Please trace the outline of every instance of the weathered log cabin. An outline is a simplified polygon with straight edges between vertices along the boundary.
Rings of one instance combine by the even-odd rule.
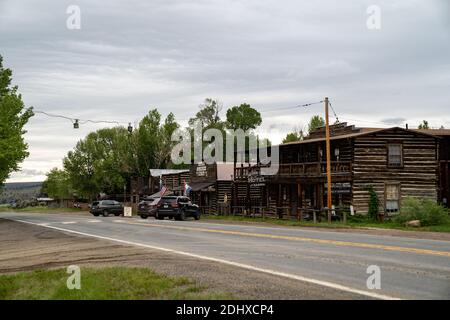
[[[356,128],[343,123],[331,126],[331,159],[332,201],[333,205],[351,207],[355,213],[367,214],[369,205],[369,189],[372,188],[378,196],[380,213],[390,214],[399,211],[403,199],[407,197],[422,197],[442,201],[442,195],[448,194],[448,183],[441,185],[443,178],[448,180],[448,160],[443,160],[442,151],[448,156],[448,145],[444,151],[440,142],[443,138],[439,134],[416,130],[409,130],[397,127],[389,128]],[[301,141],[279,145],[279,169],[277,174],[269,176],[260,176],[260,166],[236,166],[233,205],[258,206],[270,208],[282,208],[288,210],[289,214],[296,214],[302,210],[311,209],[322,210],[326,203],[326,175],[325,128],[320,128]],[[439,170],[446,172],[439,176]],[[445,161],[439,167],[439,161]]]
[[[232,191],[232,182],[234,167],[234,163],[221,163],[207,164],[201,163],[191,165],[190,176],[190,182],[189,184],[191,191],[189,195],[194,203],[198,204],[204,213],[210,213],[217,212],[219,204],[231,201]]]
[[[440,137],[439,142],[439,152],[438,157],[439,161],[438,170],[438,201],[448,207],[449,207],[450,193],[450,129],[419,129],[414,131],[429,134]]]

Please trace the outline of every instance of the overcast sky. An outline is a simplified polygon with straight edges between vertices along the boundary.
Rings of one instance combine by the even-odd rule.
[[[241,0],[134,0],[122,1],[0,0],[0,53],[4,58],[4,65],[13,70],[13,82],[18,85],[26,105],[36,109],[82,119],[111,120],[136,123],[154,106],[164,115],[171,111],[182,124],[196,113],[199,105],[207,97],[219,99],[225,108],[247,102],[263,114],[263,124],[258,131],[278,143],[292,128],[302,128],[313,114],[323,114],[323,107],[318,105],[305,109],[278,109],[321,100],[328,95],[340,119],[361,126],[417,126],[422,119],[427,119],[433,127],[450,126],[450,7],[447,0],[325,1]],[[10,181],[40,181],[51,167],[61,167],[64,155],[89,132],[106,125],[85,124],[75,131],[68,120],[48,118],[38,114],[27,125],[30,156],[22,165],[22,171],[11,175]],[[67,7],[76,4],[81,10],[81,30],[71,30],[66,27]],[[366,11],[371,4],[381,8],[381,29],[368,29],[366,22],[370,15]]]

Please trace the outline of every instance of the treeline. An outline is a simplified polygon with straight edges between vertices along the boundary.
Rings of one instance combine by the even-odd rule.
[[[56,198],[65,198],[94,199],[99,193],[112,194],[118,194],[123,192],[125,186],[129,186],[131,178],[139,176],[144,177],[148,176],[150,168],[182,168],[187,166],[173,164],[170,157],[172,149],[176,142],[171,141],[172,132],[181,127],[172,112],[163,119],[158,109],[152,109],[139,123],[138,127],[130,132],[127,128],[121,126],[101,129],[91,133],[77,143],[74,149],[67,154],[63,160],[63,169],[52,169],[47,175],[42,191],[49,196]],[[226,113],[226,119],[221,119],[219,115],[223,106],[215,99],[206,99],[195,116],[188,121],[190,128],[196,121],[200,121],[204,130],[215,128],[225,132],[230,129],[242,128],[244,130],[255,130],[262,122],[261,113],[247,104],[243,104],[229,108]]]

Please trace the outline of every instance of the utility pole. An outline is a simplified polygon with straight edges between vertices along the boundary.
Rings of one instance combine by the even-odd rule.
[[[328,218],[328,223],[331,223],[331,210],[332,206],[331,189],[331,160],[330,139],[329,116],[329,101],[327,96],[325,99],[325,110],[326,132],[326,157],[327,165],[326,163],[327,169],[327,196]]]

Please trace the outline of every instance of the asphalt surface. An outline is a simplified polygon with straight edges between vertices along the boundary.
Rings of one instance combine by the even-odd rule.
[[[446,241],[337,232],[303,228],[273,227],[205,222],[191,220],[181,221],[115,217],[101,217],[61,214],[2,213],[0,217],[34,224],[64,232],[73,232],[80,235],[165,251],[204,260],[209,260],[254,271],[341,290],[344,295],[351,293],[367,298],[436,299],[450,299],[450,242]],[[368,289],[367,284],[368,275],[367,268],[372,265],[379,266],[381,273],[381,289]]]

